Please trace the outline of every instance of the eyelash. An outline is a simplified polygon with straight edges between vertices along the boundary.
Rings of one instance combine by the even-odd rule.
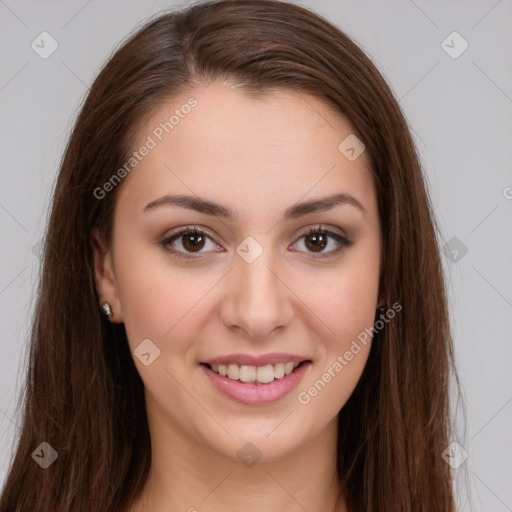
[[[301,235],[298,240],[316,234],[325,234],[334,239],[341,246],[325,254],[315,255],[313,252],[311,258],[318,259],[331,257],[340,253],[343,249],[351,246],[353,242],[343,236],[320,225],[310,229]],[[207,232],[194,226],[182,228],[172,233],[160,242],[160,244],[166,251],[170,252],[175,256],[182,258],[193,259],[200,257],[195,255],[189,255],[193,253],[185,253],[167,247],[173,240],[185,235],[199,234],[204,236],[216,243],[213,239]],[[201,253],[195,253],[199,255]]]

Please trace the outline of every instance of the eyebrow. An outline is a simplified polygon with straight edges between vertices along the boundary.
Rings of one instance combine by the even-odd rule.
[[[144,209],[145,212],[161,207],[168,206],[176,206],[196,211],[200,213],[231,219],[238,217],[238,212],[228,207],[197,196],[179,195],[166,195],[147,204]],[[290,220],[299,218],[308,214],[328,211],[340,205],[349,205],[355,207],[365,216],[366,212],[365,208],[356,198],[349,194],[345,193],[339,193],[315,199],[293,205],[285,210],[281,220]]]

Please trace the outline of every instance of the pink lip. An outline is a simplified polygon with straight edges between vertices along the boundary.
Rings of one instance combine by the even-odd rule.
[[[225,395],[235,401],[249,405],[262,405],[277,401],[287,395],[298,385],[304,374],[312,363],[308,361],[302,364],[291,373],[270,383],[266,384],[243,383],[240,381],[233,380],[216,373],[203,363],[199,365],[215,387]]]
[[[282,353],[274,353],[257,356],[251,356],[250,354],[233,354],[210,359],[201,362],[212,365],[213,364],[234,364],[252,366],[260,366],[273,365],[279,363],[308,361],[308,357]]]

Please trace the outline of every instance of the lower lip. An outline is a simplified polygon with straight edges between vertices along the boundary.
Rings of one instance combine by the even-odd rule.
[[[237,402],[250,405],[262,405],[274,402],[282,398],[291,392],[298,385],[304,374],[312,363],[308,361],[303,363],[291,373],[279,379],[276,379],[270,383],[266,384],[243,383],[238,381],[233,380],[216,373],[204,364],[200,364],[202,369],[216,388],[226,396]]]

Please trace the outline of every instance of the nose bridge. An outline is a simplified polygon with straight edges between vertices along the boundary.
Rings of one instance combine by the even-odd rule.
[[[237,254],[235,258],[235,267],[230,274],[229,299],[232,305],[229,309],[232,313],[224,318],[226,325],[238,326],[246,330],[251,337],[260,337],[265,336],[278,326],[284,325],[290,321],[292,310],[286,287],[279,277],[279,262],[269,242],[270,237],[265,237],[266,243],[263,243],[263,237],[259,237],[259,241],[252,237],[247,237],[237,248]]]

